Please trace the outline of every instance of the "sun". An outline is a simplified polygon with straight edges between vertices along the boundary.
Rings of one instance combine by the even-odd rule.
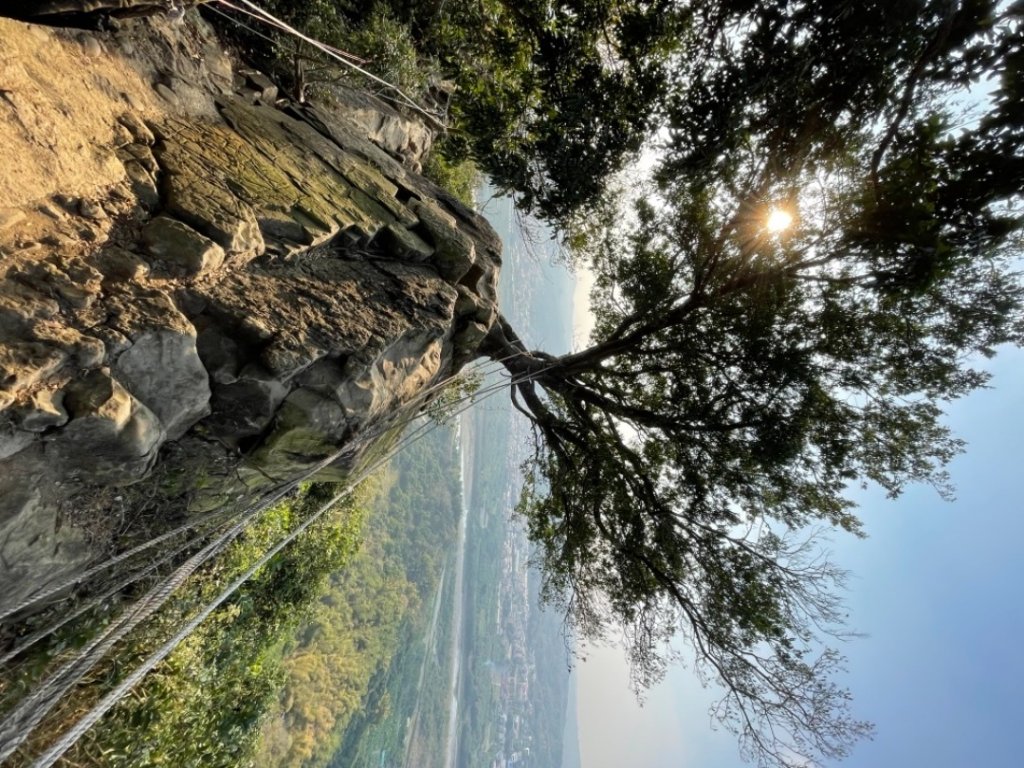
[[[791,213],[781,208],[775,208],[770,211],[766,221],[766,226],[769,231],[775,233],[779,233],[790,227],[793,222],[793,217]]]

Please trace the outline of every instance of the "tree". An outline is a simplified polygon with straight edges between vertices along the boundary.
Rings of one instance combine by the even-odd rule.
[[[666,86],[667,64],[687,19],[671,0],[562,0],[555,2],[490,1],[447,4],[446,20],[423,43],[460,87],[452,106],[456,134],[497,187],[514,192],[521,207],[556,223],[597,201],[609,178],[640,150],[652,126]]]
[[[450,130],[441,145],[449,161],[474,159],[500,189],[514,192],[521,206],[555,222],[597,201],[609,177],[639,151],[652,126],[667,85],[667,63],[687,22],[672,0],[433,0],[429,3],[398,0],[269,0],[263,5],[290,24],[321,41],[367,58],[366,68],[427,101],[428,81],[443,77],[441,92],[454,85],[449,111]],[[268,36],[231,31],[264,66],[273,66],[276,48],[279,75],[292,82],[294,94],[302,96],[306,85],[338,68],[305,46],[283,38],[267,47]]]
[[[860,534],[849,488],[875,482],[896,497],[909,482],[926,482],[948,492],[944,466],[963,446],[941,423],[941,405],[987,383],[977,364],[1003,344],[1024,342],[1021,283],[1014,271],[1021,221],[1016,211],[1024,184],[1021,3],[1004,10],[985,0],[956,2],[758,3],[739,1],[687,3],[689,36],[674,61],[655,188],[636,202],[631,222],[613,205],[593,223],[586,255],[598,278],[593,298],[597,323],[589,348],[559,357],[527,349],[505,318],[499,318],[482,349],[510,373],[513,404],[534,424],[537,452],[520,505],[545,572],[545,597],[562,608],[584,637],[600,636],[612,626],[623,626],[637,687],[658,680],[674,657],[666,641],[680,635],[692,647],[697,672],[725,691],[714,715],[739,735],[746,756],[766,766],[842,757],[871,727],[850,714],[850,694],[831,679],[843,660],[827,642],[844,634],[840,597],[843,574],[825,559],[815,539],[832,528]],[[980,115],[957,117],[945,96],[991,77],[999,78]],[[794,223],[774,233],[765,225],[772,208],[786,209]]]

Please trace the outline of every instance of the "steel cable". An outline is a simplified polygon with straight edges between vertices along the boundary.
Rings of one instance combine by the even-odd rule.
[[[321,462],[301,479],[288,484],[244,515],[231,529],[191,557],[164,582],[155,587],[82,651],[77,658],[66,664],[19,704],[0,723],[0,760],[5,759],[17,749],[66,693],[127,634],[162,606],[173,592],[200,566],[223,549],[261,512],[295,488],[299,483],[320,471],[341,456],[343,451],[339,450]],[[428,421],[359,474],[359,480],[347,487],[263,556],[258,563],[207,606],[177,634],[135,670],[116,688],[108,694],[53,747],[35,765],[50,765],[157,664],[263,564],[304,531],[328,509],[350,493],[359,482],[392,458],[400,450],[438,426]],[[460,398],[455,402],[462,405],[452,415],[461,415],[479,399],[484,399],[508,387],[509,382],[501,382]],[[427,389],[411,402],[428,396],[458,377],[453,375]],[[395,426],[405,427],[412,422],[411,417],[398,425],[389,424],[376,431],[378,436]],[[510,377],[512,383],[529,378],[552,366],[548,366],[530,376]]]

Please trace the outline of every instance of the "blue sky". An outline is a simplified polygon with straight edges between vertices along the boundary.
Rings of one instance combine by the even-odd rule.
[[[834,539],[834,559],[851,572],[847,595],[851,627],[869,635],[843,647],[850,661],[847,683],[855,695],[856,714],[877,723],[875,740],[861,744],[843,766],[866,768],[925,766],[932,768],[1017,768],[1024,763],[1024,749],[1017,734],[1024,724],[1024,657],[1018,649],[1024,637],[1024,517],[1020,513],[1020,486],[1024,477],[1024,352],[1007,349],[991,363],[992,386],[948,407],[948,423],[969,446],[949,467],[958,493],[954,503],[943,502],[931,488],[913,488],[895,502],[870,489],[858,497],[869,539]],[[711,731],[706,712],[710,697],[685,670],[673,670],[640,710],[628,691],[625,667],[618,649],[593,650],[579,669],[579,717],[583,768],[733,768],[741,764],[731,735]]]

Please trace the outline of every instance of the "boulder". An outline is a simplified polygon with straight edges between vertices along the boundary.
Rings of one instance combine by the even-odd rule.
[[[246,366],[231,383],[215,384],[211,402],[212,416],[203,423],[206,428],[221,439],[231,442],[258,435],[268,427],[288,393],[289,387],[257,363]]]
[[[157,146],[156,157],[162,172],[165,212],[196,230],[222,247],[228,256],[244,262],[264,252],[265,244],[251,206],[237,195],[219,173],[210,173],[209,153],[214,152],[232,154],[234,147],[217,146],[222,143],[209,134],[205,136],[192,125],[178,136],[166,127],[161,134],[162,142]],[[232,161],[244,164],[244,156],[233,156]],[[204,146],[204,142],[211,142],[212,146]]]
[[[140,117],[132,112],[126,112],[118,118],[118,122],[130,135],[134,142],[148,146],[154,145],[156,140],[154,135],[150,129]]]
[[[3,585],[0,596],[0,607],[6,608],[52,584],[58,583],[80,570],[93,554],[83,531],[59,523],[59,511],[37,486],[22,483],[14,488],[0,481],[0,581]]]
[[[302,108],[269,106],[273,86],[252,75],[244,86],[259,94],[258,105],[225,94],[232,71],[222,56],[213,84],[195,50],[211,41],[195,15],[186,18],[187,34],[140,25],[132,30],[135,58],[157,51],[174,65],[127,86],[107,118],[117,125],[97,143],[95,129],[82,142],[112,167],[108,185],[55,191],[3,210],[3,269],[0,273],[0,533],[36,537],[43,547],[67,547],[66,561],[23,540],[3,543],[16,559],[0,565],[0,584],[10,578],[43,581],[79,562],[75,525],[85,522],[97,553],[117,549],[120,524],[112,512],[146,504],[148,524],[198,510],[241,511],[269,488],[307,478],[312,471],[339,480],[366,456],[374,441],[418,413],[437,386],[472,356],[495,315],[495,286],[500,260],[496,237],[484,220],[411,171],[430,135],[370,97],[338,111],[366,111],[349,119]],[[177,103],[172,113],[150,88],[157,79],[172,87]],[[67,521],[67,543],[55,529],[58,518]],[[193,91],[208,87],[202,112]],[[74,105],[75,92],[63,90],[59,100]],[[73,508],[82,514],[77,521],[58,514]]]
[[[456,286],[458,297],[455,307],[455,318],[470,318],[488,328],[494,323],[497,313],[497,307],[493,301],[489,301],[462,284]]]
[[[20,428],[32,432],[43,432],[51,428],[61,426],[68,422],[69,416],[63,405],[64,393],[60,391],[46,390],[41,390],[32,395],[27,405],[22,407],[18,415]]]
[[[342,450],[343,440],[349,425],[345,411],[337,401],[305,388],[298,388],[290,393],[281,406],[275,418],[273,430],[247,463],[270,477],[285,478],[308,472],[333,460]]]
[[[22,451],[27,448],[35,442],[37,436],[31,432],[16,427],[10,423],[0,423],[0,460],[7,459]]]
[[[459,355],[470,355],[478,348],[489,332],[489,328],[477,322],[468,322],[453,338],[453,343]]]
[[[161,215],[152,219],[142,230],[142,241],[146,251],[149,255],[164,262],[186,277],[198,277],[217,269],[223,264],[225,257],[223,248],[191,227],[176,219]]]
[[[260,72],[256,71],[247,70],[240,73],[245,80],[245,86],[252,90],[256,97],[266,102],[271,103],[278,98],[278,88],[267,76]]]
[[[96,266],[106,279],[122,282],[137,283],[148,277],[150,273],[150,266],[140,255],[117,246],[110,246],[99,253]]]
[[[206,370],[199,357],[195,335],[172,328],[147,330],[134,339],[132,345],[118,357],[113,370],[116,377],[131,393],[159,418],[169,439],[177,439],[191,426],[209,413],[211,394]]]
[[[135,142],[127,144],[118,150],[117,155],[123,162],[134,161],[155,178],[159,171],[159,167],[157,162],[149,145]]]
[[[425,262],[431,259],[435,252],[435,248],[426,242],[416,233],[402,226],[389,225],[379,232],[374,243],[384,250],[386,254],[395,258],[411,260],[417,262]]]
[[[123,162],[124,169],[129,181],[132,193],[142,206],[149,210],[154,210],[159,206],[161,199],[154,177],[146,170],[144,166],[134,159],[128,159]]]
[[[45,447],[47,458],[58,464],[64,474],[87,478],[89,482],[113,485],[135,481],[149,470],[165,437],[165,433],[158,418],[107,372],[97,370],[69,384],[63,401],[71,419],[62,429],[47,437]]]
[[[458,283],[469,273],[476,261],[475,243],[468,235],[459,229],[454,218],[435,204],[423,201],[416,201],[410,206],[416,214],[427,237],[433,242],[434,250],[432,262],[442,277],[453,283]]]

